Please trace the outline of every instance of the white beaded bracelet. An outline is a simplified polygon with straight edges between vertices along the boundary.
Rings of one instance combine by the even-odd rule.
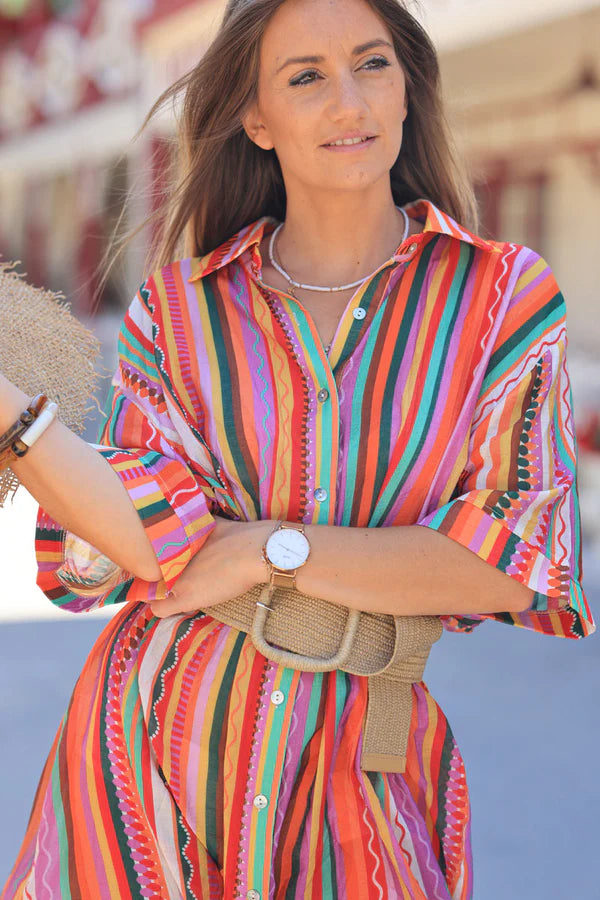
[[[21,436],[19,440],[27,446],[31,447],[50,425],[57,415],[58,409],[58,405],[54,402],[49,402],[44,407],[41,412],[31,425]]]

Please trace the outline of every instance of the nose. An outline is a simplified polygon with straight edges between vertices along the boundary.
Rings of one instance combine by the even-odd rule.
[[[330,107],[330,114],[334,120],[358,119],[367,111],[367,104],[357,80],[351,71],[339,75],[331,80]]]

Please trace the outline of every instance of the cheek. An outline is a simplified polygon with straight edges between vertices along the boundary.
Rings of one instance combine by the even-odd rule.
[[[406,116],[405,108],[402,96],[396,95],[389,98],[388,103],[382,106],[382,120],[385,124],[389,135],[394,139],[401,140]]]
[[[271,133],[276,149],[284,162],[286,157],[294,157],[301,156],[318,142],[320,134],[318,127],[318,116],[309,104],[282,104],[274,113],[271,123]]]

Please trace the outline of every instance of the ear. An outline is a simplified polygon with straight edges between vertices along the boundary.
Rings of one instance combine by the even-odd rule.
[[[243,128],[250,140],[262,149],[267,150],[273,149],[274,145],[272,141],[267,127],[262,120],[256,101],[252,105],[241,118]]]

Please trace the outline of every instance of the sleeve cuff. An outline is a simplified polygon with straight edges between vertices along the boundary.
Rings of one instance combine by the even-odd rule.
[[[451,538],[478,555],[482,559],[529,587],[535,594],[532,608],[521,613],[502,613],[455,617],[445,617],[444,626],[450,630],[469,631],[483,620],[490,618],[561,636],[583,637],[594,630],[592,617],[580,584],[568,567],[547,557],[541,549],[524,540],[488,511],[464,499],[455,499],[419,520],[416,524],[432,528]]]
[[[132,577],[130,573],[126,572],[91,544],[68,530],[62,532],[62,563],[56,571],[56,577],[63,586],[83,597],[92,597],[96,599],[106,594]]]
[[[159,595],[170,589],[215,526],[215,520],[209,508],[209,502],[196,480],[187,467],[179,460],[174,460],[152,451],[141,454],[134,451],[118,450],[99,445],[93,445],[111,465],[121,479],[141,519],[149,539],[155,551],[162,575],[162,581],[155,583]]]
[[[147,602],[163,598],[215,527],[215,519],[209,509],[209,502],[192,474],[180,461],[167,458],[155,452],[136,452],[93,445],[107,460],[120,477],[141,519],[157,557],[162,576],[159,582],[151,582],[129,575],[84,541],[77,539],[77,555],[67,560],[65,553],[68,533],[40,508],[38,515],[36,538],[36,553],[38,564],[37,584],[55,605],[72,612],[89,611],[103,606],[126,601]]]

